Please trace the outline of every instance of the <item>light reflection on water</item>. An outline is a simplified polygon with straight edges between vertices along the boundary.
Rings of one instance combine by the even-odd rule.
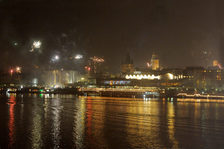
[[[84,140],[85,123],[85,105],[84,100],[79,100],[78,99],[77,104],[73,105],[75,106],[74,114],[73,131],[73,143],[75,148],[83,148]]]
[[[14,144],[14,128],[15,130],[14,126],[15,128],[14,120],[15,122],[14,111],[14,107],[16,103],[14,95],[11,95],[8,102],[9,108],[9,120],[8,124],[9,134],[9,146],[11,149],[13,142]]]
[[[32,147],[34,149],[41,148],[43,143],[41,137],[42,137],[42,133],[41,128],[42,124],[41,109],[42,111],[41,107],[39,107],[37,102],[32,103],[34,104],[31,113],[32,111],[32,115],[29,115],[32,117],[31,128],[31,135],[32,139],[31,137]]]
[[[0,96],[0,148],[219,148],[223,146],[224,130],[224,104],[220,102],[203,100],[183,99],[172,100],[162,99],[142,99],[98,97],[78,97],[70,95],[16,95]]]

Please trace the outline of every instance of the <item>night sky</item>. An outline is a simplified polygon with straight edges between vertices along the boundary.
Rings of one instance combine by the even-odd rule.
[[[153,50],[159,57],[163,67],[202,66],[207,66],[212,64],[212,60],[217,59],[224,65],[223,55],[224,57],[224,37],[223,18],[224,20],[223,2],[216,0],[116,0],[18,0],[0,0],[0,41],[1,61],[0,65],[2,69],[7,69],[11,66],[20,65],[24,67],[30,67],[35,64],[45,66],[49,65],[50,57],[56,53],[62,55],[64,63],[70,56],[79,53],[83,54],[87,57],[94,56],[104,57],[106,63],[112,71],[119,71],[121,62],[125,57],[126,53],[129,52],[133,58],[135,66],[141,67],[146,66],[146,61],[150,60]],[[33,53],[29,52],[31,45],[34,40],[38,40],[42,41],[42,47],[39,52]],[[73,65],[79,65],[75,61]]]

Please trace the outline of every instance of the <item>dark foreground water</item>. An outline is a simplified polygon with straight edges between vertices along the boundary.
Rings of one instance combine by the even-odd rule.
[[[37,148],[63,148],[67,149],[74,148],[91,148],[95,149],[102,148],[120,149],[131,148],[184,148],[188,149],[211,148],[211,149],[224,148],[224,103],[216,102],[199,101],[175,102],[159,99],[148,100],[138,99],[87,97],[79,97],[64,95],[57,96],[41,95],[26,95],[20,96],[10,95],[8,96],[0,96],[0,148],[20,148],[24,149]]]

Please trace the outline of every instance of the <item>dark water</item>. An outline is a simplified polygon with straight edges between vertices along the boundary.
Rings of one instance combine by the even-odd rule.
[[[106,98],[93,98],[89,97],[85,98],[65,95],[56,96],[42,95],[27,95],[19,96],[11,95],[9,96],[0,96],[0,148],[21,148],[25,149],[34,148],[63,148],[67,149],[74,148],[109,148],[113,149],[122,148],[184,148],[188,149],[211,148],[211,149],[224,148],[224,103],[216,102],[200,102],[196,101],[182,102],[175,102],[159,99],[144,100],[142,99]]]

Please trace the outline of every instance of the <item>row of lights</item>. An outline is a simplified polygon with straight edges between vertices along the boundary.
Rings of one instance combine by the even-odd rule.
[[[157,75],[159,76],[151,75],[126,75],[125,78],[128,79],[135,79],[140,80],[145,79],[152,80],[156,79],[160,80],[161,78],[161,76]],[[171,73],[168,73],[166,74],[169,80],[179,79],[188,78],[193,78],[193,76],[186,76],[180,75],[176,76]]]
[[[126,75],[125,78],[128,79],[135,79],[140,80],[145,79],[152,80],[156,79],[160,80],[160,76],[150,75]]]

